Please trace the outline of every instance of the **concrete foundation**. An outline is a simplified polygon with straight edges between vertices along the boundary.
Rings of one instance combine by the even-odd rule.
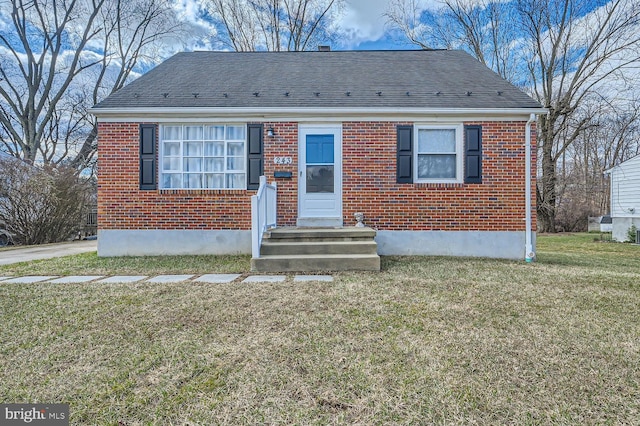
[[[613,240],[620,242],[624,242],[628,241],[628,232],[632,225],[635,225],[637,229],[640,229],[640,217],[612,217],[612,236]]]
[[[98,233],[98,255],[103,257],[116,256],[192,255],[207,254],[251,254],[251,231],[246,230],[101,230]],[[480,257],[514,259],[524,259],[525,251],[525,232],[464,231],[378,231],[375,240],[378,247],[377,251],[379,255],[426,255]],[[630,223],[624,229],[625,236]],[[532,240],[535,248],[535,232]],[[635,225],[640,227],[640,222]]]
[[[514,259],[525,259],[525,232],[471,231],[378,231],[375,239],[378,245],[378,254],[383,255],[426,255],[449,256],[480,257]],[[533,233],[533,245],[535,249],[535,233]]]
[[[251,254],[251,230],[98,230],[98,256],[104,257],[115,256],[146,256],[169,255],[210,255],[233,254]]]

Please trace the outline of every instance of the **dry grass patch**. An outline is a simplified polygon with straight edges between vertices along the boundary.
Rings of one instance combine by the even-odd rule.
[[[4,402],[27,401],[70,402],[73,424],[289,424],[630,424],[640,419],[640,267],[616,265],[613,272],[595,265],[599,255],[585,250],[591,266],[543,261],[537,263],[445,258],[383,258],[383,273],[337,273],[333,283],[227,284],[29,285],[0,285],[0,322],[4,325],[0,348],[0,399]],[[540,236],[541,258],[553,257],[553,243]]]
[[[105,275],[128,274],[137,275],[184,274],[227,273],[239,273],[249,271],[250,267],[250,255],[235,255],[215,256],[211,255],[189,256],[140,256],[118,257],[98,257],[95,251],[77,255],[5,265],[0,265],[0,275],[7,275],[14,276],[39,274],[37,275]]]

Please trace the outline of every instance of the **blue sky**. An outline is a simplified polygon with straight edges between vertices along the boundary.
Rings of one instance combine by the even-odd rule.
[[[344,37],[331,48],[343,50],[360,49],[364,50],[383,49],[411,49],[417,47],[407,43],[399,37],[390,35],[386,27],[386,19],[384,15],[389,6],[389,0],[345,0],[346,4],[337,23]],[[202,20],[202,16],[198,14],[199,0],[177,0],[177,8],[182,10],[184,16],[195,23],[199,22],[205,28],[209,24]],[[437,4],[437,0],[417,0],[422,7],[433,8]]]
[[[352,40],[343,40],[346,44],[345,48],[356,49],[400,49],[415,48],[415,46],[408,44],[397,37],[391,36],[387,30],[386,25],[386,19],[384,15],[389,6],[389,0],[346,0],[347,3],[339,24],[347,33],[353,35]],[[421,2],[427,6],[427,3],[435,4],[434,0]]]
[[[390,0],[346,0],[346,6],[339,25],[349,33],[354,35],[353,39],[347,41],[345,48],[352,49],[417,49],[416,45],[411,44],[401,37],[390,34],[386,25],[385,13],[389,7]],[[612,0],[585,0],[581,9],[581,13],[588,13]],[[415,0],[417,5],[423,10],[435,11],[441,7],[442,3],[437,0]],[[472,3],[476,0],[466,0]],[[555,1],[551,0],[549,4]],[[508,2],[511,0],[503,0]]]
[[[396,49],[414,49],[418,47],[409,43],[402,36],[391,34],[387,25],[385,15],[389,7],[390,0],[345,0],[345,6],[337,23],[343,38],[331,48],[343,50]],[[198,21],[205,27],[209,24],[197,13],[201,0],[176,0],[179,9],[184,10],[187,20]],[[414,0],[420,9],[434,11],[443,6],[439,0]],[[585,0],[583,12],[588,12],[601,5],[612,0]],[[481,3],[483,0],[468,0],[466,1]],[[495,0],[499,1],[512,1],[510,0]],[[557,0],[548,1],[552,3]]]

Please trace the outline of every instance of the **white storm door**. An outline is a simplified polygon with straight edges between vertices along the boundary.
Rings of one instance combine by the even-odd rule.
[[[342,226],[342,153],[341,126],[299,126],[299,219],[330,219],[326,225],[332,224]],[[317,225],[324,225],[323,221],[318,221]]]

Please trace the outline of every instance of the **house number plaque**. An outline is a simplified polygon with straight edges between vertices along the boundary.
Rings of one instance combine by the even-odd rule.
[[[282,165],[291,164],[292,164],[292,157],[274,157],[274,164]]]

